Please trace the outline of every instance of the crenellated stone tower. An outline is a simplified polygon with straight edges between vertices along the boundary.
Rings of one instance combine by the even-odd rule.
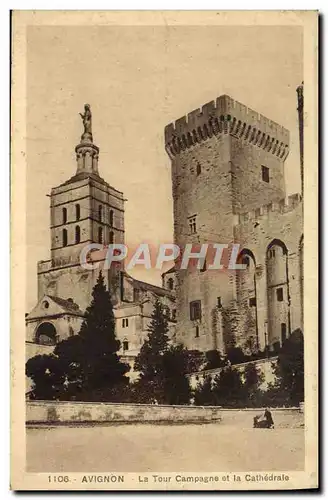
[[[285,248],[281,247],[270,255],[284,256],[279,263],[285,271],[275,273],[275,278],[267,279],[266,269],[272,269],[274,262],[266,265],[267,249],[275,238],[280,241],[281,227],[263,227],[256,219],[266,213],[271,205],[285,206],[285,192],[284,163],[289,151],[289,132],[283,127],[227,96],[224,95],[179,119],[165,128],[165,146],[172,163],[172,184],[174,208],[174,242],[182,248],[187,243],[221,243],[225,244],[240,243],[242,252],[241,258],[247,266],[247,271],[221,271],[209,270],[207,264],[200,270],[193,268],[177,271],[177,338],[190,348],[203,350],[218,349],[224,352],[229,347],[247,342],[256,349],[280,340],[282,328],[288,336],[291,327],[290,312],[290,294],[287,286]],[[282,292],[284,307],[280,315],[268,312],[268,301],[275,294],[280,285],[284,288]],[[244,233],[242,218],[244,213],[255,213],[252,230]],[[269,320],[274,314],[279,317],[276,323]],[[259,246],[263,254],[258,254]]]

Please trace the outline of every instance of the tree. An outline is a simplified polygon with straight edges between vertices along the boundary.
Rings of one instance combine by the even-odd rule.
[[[51,354],[49,355],[37,355],[27,361],[26,366],[26,376],[33,380],[33,385],[30,394],[30,399],[39,400],[50,400],[59,399],[64,389],[65,374],[57,357]]]
[[[32,358],[26,365],[26,373],[34,380],[33,396],[40,400],[40,395],[46,391],[51,399],[100,400],[111,400],[118,391],[118,387],[125,387],[128,383],[128,378],[124,375],[129,371],[129,366],[121,362],[117,354],[120,344],[115,335],[115,320],[109,291],[106,288],[101,271],[93,290],[91,304],[87,309],[79,334],[62,341],[57,344],[52,355]]]
[[[204,382],[197,387],[194,394],[194,400],[196,405],[208,405],[221,406],[229,408],[243,407],[247,405],[247,392],[242,380],[242,376],[239,370],[235,369],[230,366],[221,369],[220,373],[212,381],[210,377],[205,378]]]
[[[258,388],[254,397],[255,397],[259,406],[267,406],[271,407],[280,406],[296,406],[302,401],[304,401],[304,348],[303,335],[300,329],[296,329],[285,341],[279,350],[278,357],[276,364],[272,364],[273,370],[275,377],[275,381],[268,384],[267,390],[262,391]]]
[[[248,406],[258,406],[261,400],[262,392],[259,388],[264,379],[264,376],[257,367],[255,363],[248,363],[245,369],[244,376],[244,387],[247,394]]]
[[[148,329],[148,336],[141,348],[135,362],[135,370],[140,372],[140,377],[132,389],[135,398],[140,402],[155,402],[163,404],[187,404],[190,402],[191,392],[189,381],[187,376],[192,366],[196,366],[198,357],[191,353],[181,345],[170,345],[168,333],[169,333],[168,323],[164,308],[158,298],[155,303]]]
[[[125,375],[129,370],[129,366],[121,362],[117,354],[120,347],[120,343],[116,337],[115,332],[115,321],[110,293],[106,288],[101,271],[92,293],[92,300],[90,305],[86,310],[85,317],[80,330],[79,335],[81,347],[78,351],[81,356],[77,361],[80,365],[82,384],[82,391],[86,397],[92,397],[92,393],[97,392],[97,396],[102,399],[101,394],[103,390],[106,395],[106,400],[112,390],[119,385],[124,385],[128,384],[128,379]],[[69,344],[64,344],[56,349],[55,353],[62,357],[70,350]],[[70,358],[75,357],[72,352]]]
[[[226,358],[217,350],[210,350],[205,353],[206,358],[206,363],[203,369],[205,370],[209,370],[219,368],[226,366],[227,362]]]
[[[285,341],[279,353],[275,373],[277,380],[275,386],[278,387],[281,394],[287,404],[293,404],[297,405],[302,401],[304,401],[304,342],[302,330],[296,329]]]
[[[203,381],[203,382],[198,384],[194,392],[194,404],[197,405],[202,406],[213,405],[214,401],[212,389],[212,381],[211,377],[207,376]]]
[[[192,373],[200,371],[201,368],[204,363],[205,358],[204,353],[198,350],[188,350],[187,352],[188,356],[188,360],[187,373]]]
[[[212,390],[213,390],[214,400],[218,405],[230,407],[242,407],[247,405],[247,392],[245,389],[240,371],[230,366],[222,369],[219,375],[215,378]]]
[[[231,363],[232,365],[247,362],[248,358],[240,347],[232,347],[227,350],[227,358]]]
[[[147,329],[148,336],[142,346],[139,353],[136,358],[134,368],[135,370],[140,372],[140,377],[137,386],[137,391],[141,402],[156,402],[161,403],[165,402],[164,383],[164,372],[163,357],[165,352],[169,349],[168,322],[162,304],[157,298],[153,310],[150,323]]]
[[[187,376],[189,363],[189,354],[187,349],[181,345],[170,346],[163,356],[164,394],[165,403],[170,404],[182,405],[183,404],[189,404],[191,396],[191,390],[189,380]]]

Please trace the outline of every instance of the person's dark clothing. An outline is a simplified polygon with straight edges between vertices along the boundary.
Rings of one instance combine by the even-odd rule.
[[[264,415],[267,421],[270,426],[273,426],[274,424],[271,412],[270,411],[266,409]]]

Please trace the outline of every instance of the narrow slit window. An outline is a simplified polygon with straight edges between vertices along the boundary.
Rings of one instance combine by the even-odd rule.
[[[109,213],[109,225],[112,226],[113,226],[114,218],[114,214],[113,210],[110,210]]]
[[[76,244],[80,243],[81,235],[80,226],[76,226],[75,231],[75,242]]]
[[[103,229],[104,228],[100,227],[98,229],[98,243],[102,244],[103,242]]]
[[[62,241],[63,247],[67,246],[67,230],[65,229],[63,229],[62,236]]]
[[[256,307],[256,299],[255,297],[251,297],[249,300],[249,306],[252,307]]]
[[[196,220],[196,216],[193,216],[188,218],[190,234],[196,234],[197,232]]]
[[[281,302],[283,301],[283,288],[277,288],[276,292],[277,298],[278,301]]]
[[[270,181],[269,170],[269,168],[263,165],[262,166],[262,180],[267,183],[271,182]]]
[[[281,323],[281,339],[282,343],[284,343],[286,339],[287,327],[286,323]]]
[[[201,301],[199,300],[194,301],[190,302],[190,320],[194,321],[197,320],[201,320]]]

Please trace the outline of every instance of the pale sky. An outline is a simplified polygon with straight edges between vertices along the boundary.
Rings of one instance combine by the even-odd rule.
[[[27,31],[27,245],[27,312],[35,305],[37,296],[36,262],[50,258],[49,199],[46,195],[51,189],[74,175],[76,168],[74,148],[79,141],[82,129],[79,113],[83,111],[84,103],[90,103],[93,115],[93,138],[100,149],[99,174],[127,198],[125,216],[126,243],[136,244],[147,242],[154,244],[172,241],[173,225],[170,162],[164,148],[164,128],[167,124],[223,94],[228,95],[289,129],[291,136],[291,152],[285,164],[285,173],[287,193],[300,192],[300,178],[296,88],[303,79],[302,52],[302,28],[282,26],[245,27],[237,26],[153,26],[92,27],[84,26],[42,27],[30,26]],[[160,284],[160,272],[141,270],[130,274],[156,284]]]

